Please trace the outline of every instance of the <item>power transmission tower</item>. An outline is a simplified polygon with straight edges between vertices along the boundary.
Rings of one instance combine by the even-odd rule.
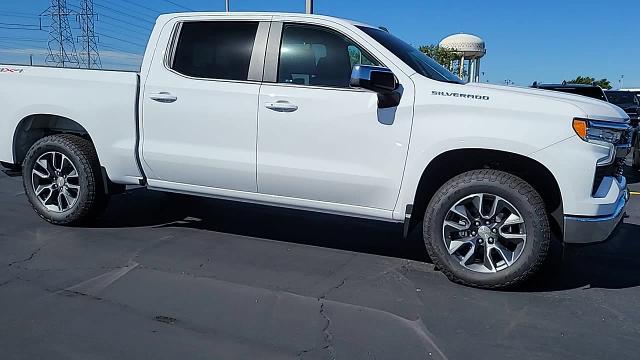
[[[89,69],[101,69],[102,67],[97,42],[98,44],[98,39],[95,33],[95,20],[97,20],[97,14],[94,13],[94,7],[93,0],[80,0],[80,12],[78,15],[78,20],[82,34],[77,38],[82,47],[82,49],[79,55],[82,67]]]
[[[46,64],[62,67],[79,67],[79,62],[68,17],[71,13],[68,9],[66,0],[51,0],[51,6],[41,14],[41,16],[50,18],[48,47],[49,53],[45,60]]]

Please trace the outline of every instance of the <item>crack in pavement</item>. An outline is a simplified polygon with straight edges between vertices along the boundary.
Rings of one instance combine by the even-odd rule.
[[[14,261],[8,264],[8,267],[11,267],[15,265],[25,263],[31,261],[43,248],[47,246],[47,244],[46,244],[42,246],[33,251],[27,258],[20,260]]]
[[[1,283],[0,282],[0,287],[2,287],[9,284],[10,283],[15,280],[15,278],[11,278],[11,279],[5,281]]]
[[[335,349],[332,344],[333,336],[329,330],[331,324],[331,320],[326,313],[325,308],[325,300],[328,295],[332,292],[344,286],[346,283],[347,278],[344,278],[340,283],[330,288],[323,294],[318,297],[317,300],[320,304],[319,315],[326,321],[325,325],[321,331],[323,333],[325,345],[319,348],[316,346],[312,348],[303,350],[298,353],[297,356],[300,360],[305,356],[303,355],[316,351],[323,350],[328,350],[330,359],[336,359],[336,353]]]

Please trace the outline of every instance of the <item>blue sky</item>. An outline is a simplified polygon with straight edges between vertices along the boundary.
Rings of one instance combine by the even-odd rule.
[[[449,34],[468,31],[481,37],[487,42],[487,54],[483,61],[484,80],[499,84],[508,79],[519,85],[528,85],[534,81],[557,82],[583,75],[610,79],[615,88],[624,74],[624,87],[640,87],[640,27],[636,26],[640,13],[640,0],[605,1],[597,0],[542,0],[532,1],[506,0],[472,1],[398,0],[393,2],[380,0],[315,0],[316,13],[348,18],[376,25],[384,25],[397,35],[414,45],[436,43]],[[188,9],[217,11],[224,10],[224,0],[95,0],[96,12],[102,15],[96,26],[99,33],[105,67],[124,68],[135,66],[141,53],[155,13],[179,11]],[[0,62],[27,62],[32,52],[36,63],[43,62],[46,45],[47,33],[38,29],[38,14],[45,10],[50,2],[46,0],[3,0],[3,9],[0,13]],[[304,0],[231,0],[232,11],[304,11]],[[81,0],[67,0],[72,10]]]

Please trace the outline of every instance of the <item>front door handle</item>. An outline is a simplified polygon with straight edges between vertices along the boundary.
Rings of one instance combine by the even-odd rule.
[[[278,102],[273,102],[265,103],[265,107],[268,109],[279,112],[293,112],[297,110],[298,110],[298,106],[287,101],[276,101]]]
[[[152,100],[163,103],[172,103],[176,101],[177,101],[177,96],[170,94],[172,93],[166,92],[161,92],[157,93],[151,94],[149,96]]]

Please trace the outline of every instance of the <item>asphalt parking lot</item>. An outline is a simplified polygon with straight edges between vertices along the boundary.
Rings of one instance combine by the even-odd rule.
[[[638,358],[640,340],[640,196],[633,196],[628,212],[630,216],[612,241],[592,246],[558,250],[546,270],[527,286],[511,292],[481,291],[452,284],[428,262],[418,233],[403,241],[396,225],[137,190],[114,198],[107,211],[92,228],[68,228],[52,226],[39,219],[29,207],[19,179],[0,175],[0,359],[19,359],[427,359],[432,358],[569,359]],[[630,174],[631,188],[640,192],[640,173]]]

